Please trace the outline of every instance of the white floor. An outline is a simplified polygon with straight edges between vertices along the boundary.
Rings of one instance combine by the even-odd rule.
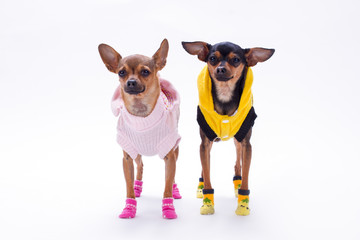
[[[13,1],[4,3],[0,11],[0,239],[138,239],[191,239],[200,238],[217,239],[227,237],[251,239],[360,239],[360,206],[359,101],[359,73],[358,64],[360,35],[358,29],[360,18],[358,14],[359,4],[352,1],[258,1],[247,2],[231,1],[111,1],[39,1]],[[170,41],[170,48],[167,65],[160,74],[171,81],[180,93],[182,102],[179,130],[182,136],[176,179],[184,198],[175,202],[178,219],[170,221],[161,218],[161,200],[164,184],[164,163],[156,157],[144,158],[145,167],[143,196],[139,199],[137,218],[123,221],[117,217],[124,206],[125,186],[122,170],[121,150],[115,141],[116,120],[110,112],[110,98],[117,85],[117,77],[106,70],[97,51],[98,44],[104,42],[111,45],[124,56],[135,53],[152,56],[165,36]],[[211,43],[228,40],[239,44],[243,47],[267,47],[276,49],[274,56],[269,60],[254,67],[254,105],[258,115],[253,132],[253,156],[250,174],[250,196],[251,215],[246,217],[235,216],[236,200],[233,195],[232,182],[235,151],[232,141],[214,144],[211,156],[211,173],[215,196],[216,213],[212,216],[200,216],[201,200],[194,198],[200,172],[198,127],[195,119],[197,100],[196,77],[204,64],[183,50],[179,42],[202,40]]]

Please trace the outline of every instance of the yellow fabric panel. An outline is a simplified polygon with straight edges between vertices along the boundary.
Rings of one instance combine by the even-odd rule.
[[[203,204],[206,205],[214,205],[214,194],[203,194]]]
[[[243,202],[244,203],[248,203],[249,201],[249,196],[247,195],[238,195],[238,203]]]
[[[216,113],[211,92],[211,81],[207,65],[206,65],[200,73],[197,80],[199,95],[199,106],[202,113],[207,123],[210,127],[216,134],[219,137],[224,141],[228,140],[234,136],[239,130],[253,104],[253,99],[252,95],[251,88],[253,81],[253,74],[251,68],[248,68],[245,82],[239,106],[236,113],[233,116],[223,115]]]
[[[243,180],[238,179],[240,180],[233,180],[234,185],[234,189],[239,189],[241,187],[242,181]]]

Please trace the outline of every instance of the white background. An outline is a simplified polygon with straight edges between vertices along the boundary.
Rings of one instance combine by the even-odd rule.
[[[1,1],[0,13],[0,239],[171,239],[225,239],[231,238],[252,239],[360,239],[359,118],[359,21],[359,5],[357,1],[168,1],[39,1]],[[137,52],[151,57],[165,37],[169,40],[170,48],[167,65],[160,74],[172,82],[181,94],[181,116],[179,128],[182,138],[176,178],[184,199],[175,201],[178,219],[170,221],[161,218],[161,201],[164,184],[164,162],[156,157],[144,158],[144,194],[138,201],[137,218],[123,221],[117,217],[123,208],[126,195],[122,167],[122,152],[115,140],[116,119],[110,111],[110,99],[118,83],[116,75],[107,71],[98,54],[97,45],[103,42],[113,46],[123,57]],[[235,216],[236,200],[233,196],[232,182],[235,151],[232,141],[215,144],[212,151],[212,183],[215,190],[216,213],[212,216],[200,216],[201,200],[195,198],[200,168],[198,149],[200,141],[196,119],[197,92],[196,79],[204,64],[182,50],[181,41],[197,41],[213,43],[231,41],[243,47],[262,47],[275,48],[276,52],[270,60],[254,67],[254,81],[253,88],[255,107],[258,116],[252,133],[253,157],[250,173],[251,205],[252,211],[249,217]]]

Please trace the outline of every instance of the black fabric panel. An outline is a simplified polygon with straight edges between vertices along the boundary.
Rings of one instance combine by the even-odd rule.
[[[199,182],[203,182],[204,181],[203,178],[199,178]]]
[[[210,127],[207,123],[204,117],[204,116],[201,111],[199,105],[197,108],[197,121],[201,129],[209,140],[212,141],[217,137],[217,136],[213,130]]]
[[[203,194],[214,194],[214,189],[203,189]]]
[[[235,180],[242,180],[242,177],[240,176],[234,176],[233,178],[233,182]]]
[[[246,196],[244,195],[249,195],[250,194],[250,190],[244,190],[238,189],[238,194],[241,195]]]
[[[234,136],[238,142],[241,142],[246,136],[246,135],[250,129],[254,124],[254,122],[257,117],[256,113],[255,112],[254,107],[252,107],[249,112],[243,123],[238,132]]]

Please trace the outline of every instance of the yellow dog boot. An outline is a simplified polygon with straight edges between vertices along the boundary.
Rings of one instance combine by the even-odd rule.
[[[214,189],[203,189],[203,204],[201,208],[200,209],[200,214],[203,215],[207,215],[214,214],[215,210],[214,209]]]
[[[242,188],[241,187],[242,181],[242,177],[240,176],[234,176],[233,178],[234,190],[235,195],[236,199],[238,196],[238,189]]]
[[[203,198],[203,193],[204,183],[203,178],[199,178],[199,183],[197,189],[197,198]]]
[[[246,216],[250,214],[249,203],[249,197],[250,191],[248,190],[243,190],[239,189],[238,192],[238,204],[237,208],[235,212],[237,215]]]

